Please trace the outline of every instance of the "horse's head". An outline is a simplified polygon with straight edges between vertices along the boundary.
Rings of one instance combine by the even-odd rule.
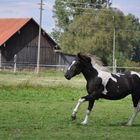
[[[74,62],[73,60],[70,66],[69,66],[65,74],[65,78],[69,80],[76,75],[80,74],[82,71],[83,67],[84,67],[89,63],[91,63],[91,61],[90,57],[89,57],[85,55],[80,54],[82,53],[78,53],[74,60]]]

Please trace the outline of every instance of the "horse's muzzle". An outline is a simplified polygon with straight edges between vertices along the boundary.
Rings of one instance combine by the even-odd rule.
[[[70,80],[72,78],[67,74],[64,75],[67,80]]]

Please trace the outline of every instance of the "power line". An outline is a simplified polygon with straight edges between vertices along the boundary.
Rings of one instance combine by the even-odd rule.
[[[85,15],[93,15],[97,16],[101,14],[98,12],[100,10],[96,11],[95,9],[93,13],[93,11],[91,12],[86,11],[82,12],[77,12],[73,11],[75,12],[71,11],[70,12],[76,15],[79,15],[80,17],[80,14]],[[113,16],[115,14],[112,12],[110,13],[103,13],[103,15],[108,15]],[[123,17],[123,15],[117,15],[117,17]],[[104,9],[104,11],[105,11],[105,10]],[[97,13],[94,13],[95,12]]]
[[[61,2],[61,3],[66,4],[71,4],[84,5],[89,3],[86,3],[74,2],[62,1]],[[91,5],[93,5],[92,3]],[[95,4],[94,3],[94,5],[95,5]]]
[[[106,2],[102,4],[102,3],[99,2],[98,4],[98,1],[94,3],[90,2],[72,2],[66,1],[62,1],[60,2],[64,4],[64,7],[66,3],[67,5],[66,6],[68,6],[68,4],[69,4],[73,5],[71,4],[75,5],[73,7],[74,8],[81,9],[85,10],[83,9],[91,9],[98,10],[102,10],[101,7],[104,8],[105,8],[109,9],[110,7],[110,3],[112,3],[112,1],[111,0],[107,0]],[[76,5],[81,6],[83,7],[79,7],[75,6]]]
[[[65,1],[61,1],[61,3],[66,4],[74,4],[79,5],[83,5],[87,6],[85,5],[90,6],[92,6],[95,7],[100,5],[97,3],[93,4],[93,3],[84,2],[86,3],[80,2],[73,2]],[[109,0],[107,0],[106,5],[110,4],[109,3]]]
[[[75,2],[61,1],[61,3],[65,4],[63,5],[68,4],[74,4],[79,6],[73,6],[72,9],[90,10],[99,11],[104,11],[110,9],[114,9],[114,13],[116,9],[117,12],[117,10],[120,11],[118,8],[114,7],[110,7],[109,5],[109,1],[112,3],[113,3],[113,0],[108,0],[107,0],[106,4],[107,5],[103,7],[105,8],[98,9],[97,6],[101,4],[95,3],[97,4],[94,4],[90,3],[90,4],[86,2],[85,3]],[[88,14],[93,14],[91,13],[85,13]],[[78,7],[81,6],[79,5],[83,6],[84,7]],[[76,13],[74,10],[74,15]],[[108,15],[110,14],[109,12]],[[106,12],[105,14],[107,14]],[[113,14],[113,11],[112,12]],[[79,12],[78,13],[79,15]]]
[[[73,8],[74,9],[85,10],[99,11],[103,11],[110,12],[112,13],[105,13],[103,14],[109,15],[115,13],[115,10],[116,10],[117,12],[117,8],[113,7],[109,7],[109,5],[106,9],[105,7],[100,9],[99,10],[96,6],[98,5],[96,4],[83,3],[73,2],[60,1],[64,4],[75,4],[84,6],[85,7],[74,6],[71,8],[72,10],[69,12],[73,12],[75,15],[76,13],[80,14],[80,13],[80,12],[73,11]],[[86,11],[82,12],[81,13],[90,14],[89,15],[94,13],[88,13],[90,12],[85,13],[85,12]],[[111,11],[108,10],[110,9],[114,10],[114,11],[109,10]],[[69,7],[68,5],[67,7]],[[69,8],[68,10],[70,10]],[[121,14],[120,16],[122,16]],[[108,0],[107,1],[108,3]]]

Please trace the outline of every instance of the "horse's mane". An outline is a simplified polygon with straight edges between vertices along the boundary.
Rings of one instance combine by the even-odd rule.
[[[89,54],[87,55],[91,58],[91,62],[94,68],[98,70],[109,72],[110,72],[109,68],[105,67],[103,64],[103,63],[100,58],[94,55]]]

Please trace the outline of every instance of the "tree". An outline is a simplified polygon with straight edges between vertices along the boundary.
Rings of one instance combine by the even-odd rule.
[[[88,8],[93,9],[100,9],[108,6],[106,5],[109,5],[110,7],[111,3],[110,0],[55,0],[54,9],[53,11],[55,20],[56,27],[53,32],[62,32],[66,31],[70,23],[74,20],[77,15],[82,15]],[[57,35],[54,33],[52,33],[53,36],[53,34]],[[59,39],[59,34],[58,37]],[[57,31],[56,29],[57,27]]]
[[[113,19],[113,15],[115,15],[115,19],[116,19],[115,23],[116,25],[114,26],[122,26],[121,23],[124,20],[122,11],[121,13],[119,10],[118,13],[114,12],[111,11],[113,10],[109,10],[104,9],[106,10],[96,11],[89,10],[88,13],[83,14],[83,16],[77,16],[73,22],[69,25],[68,30],[63,33],[60,39],[60,43],[63,50],[63,51],[71,53],[76,53],[80,51],[81,51],[98,55],[100,57],[106,62],[107,60],[104,59],[107,55],[111,53],[112,54],[113,35],[114,23]]]
[[[134,16],[135,15],[129,14],[126,16],[126,20],[127,24],[126,29],[129,31],[128,36],[129,34],[128,40],[129,38],[129,42],[128,46],[129,44],[131,51],[131,53],[129,57],[131,58],[131,60],[138,62],[140,61],[140,26],[139,19]]]
[[[124,65],[127,59],[128,60],[135,59],[135,60],[139,58],[139,56],[137,52],[139,47],[139,41],[140,35],[134,31],[138,31],[139,23],[137,23],[137,19],[133,24],[135,24],[132,26],[130,21],[132,20],[129,16],[129,21],[127,18],[121,11],[114,9],[105,9],[103,10],[97,10],[93,12],[92,10],[89,10],[87,15],[87,11],[82,15],[84,16],[76,16],[72,23],[68,25],[67,31],[63,32],[60,38],[60,45],[63,51],[67,53],[71,53],[84,52],[92,54],[94,54],[100,57],[105,64],[112,65],[112,59],[113,33],[115,28],[116,34],[116,55],[117,59],[121,60],[122,57],[122,61],[120,61],[119,65]],[[132,51],[134,56],[132,58]],[[140,33],[140,29],[139,31],[138,33]],[[134,49],[137,48],[136,50]]]
[[[93,54],[99,56],[105,64],[112,65],[112,58],[113,40],[114,30],[115,32],[116,58],[119,60],[118,63],[121,67],[127,63],[130,67],[130,64],[134,65],[136,63],[131,63],[131,61],[140,62],[140,24],[138,19],[134,15],[130,14],[126,16],[118,9],[112,8],[107,8],[107,0],[67,0],[62,1],[60,0],[56,0],[54,8],[54,16],[56,20],[56,27],[53,35],[57,40],[61,47],[63,52],[76,54],[77,52],[81,52]],[[110,1],[108,5],[111,5]]]

